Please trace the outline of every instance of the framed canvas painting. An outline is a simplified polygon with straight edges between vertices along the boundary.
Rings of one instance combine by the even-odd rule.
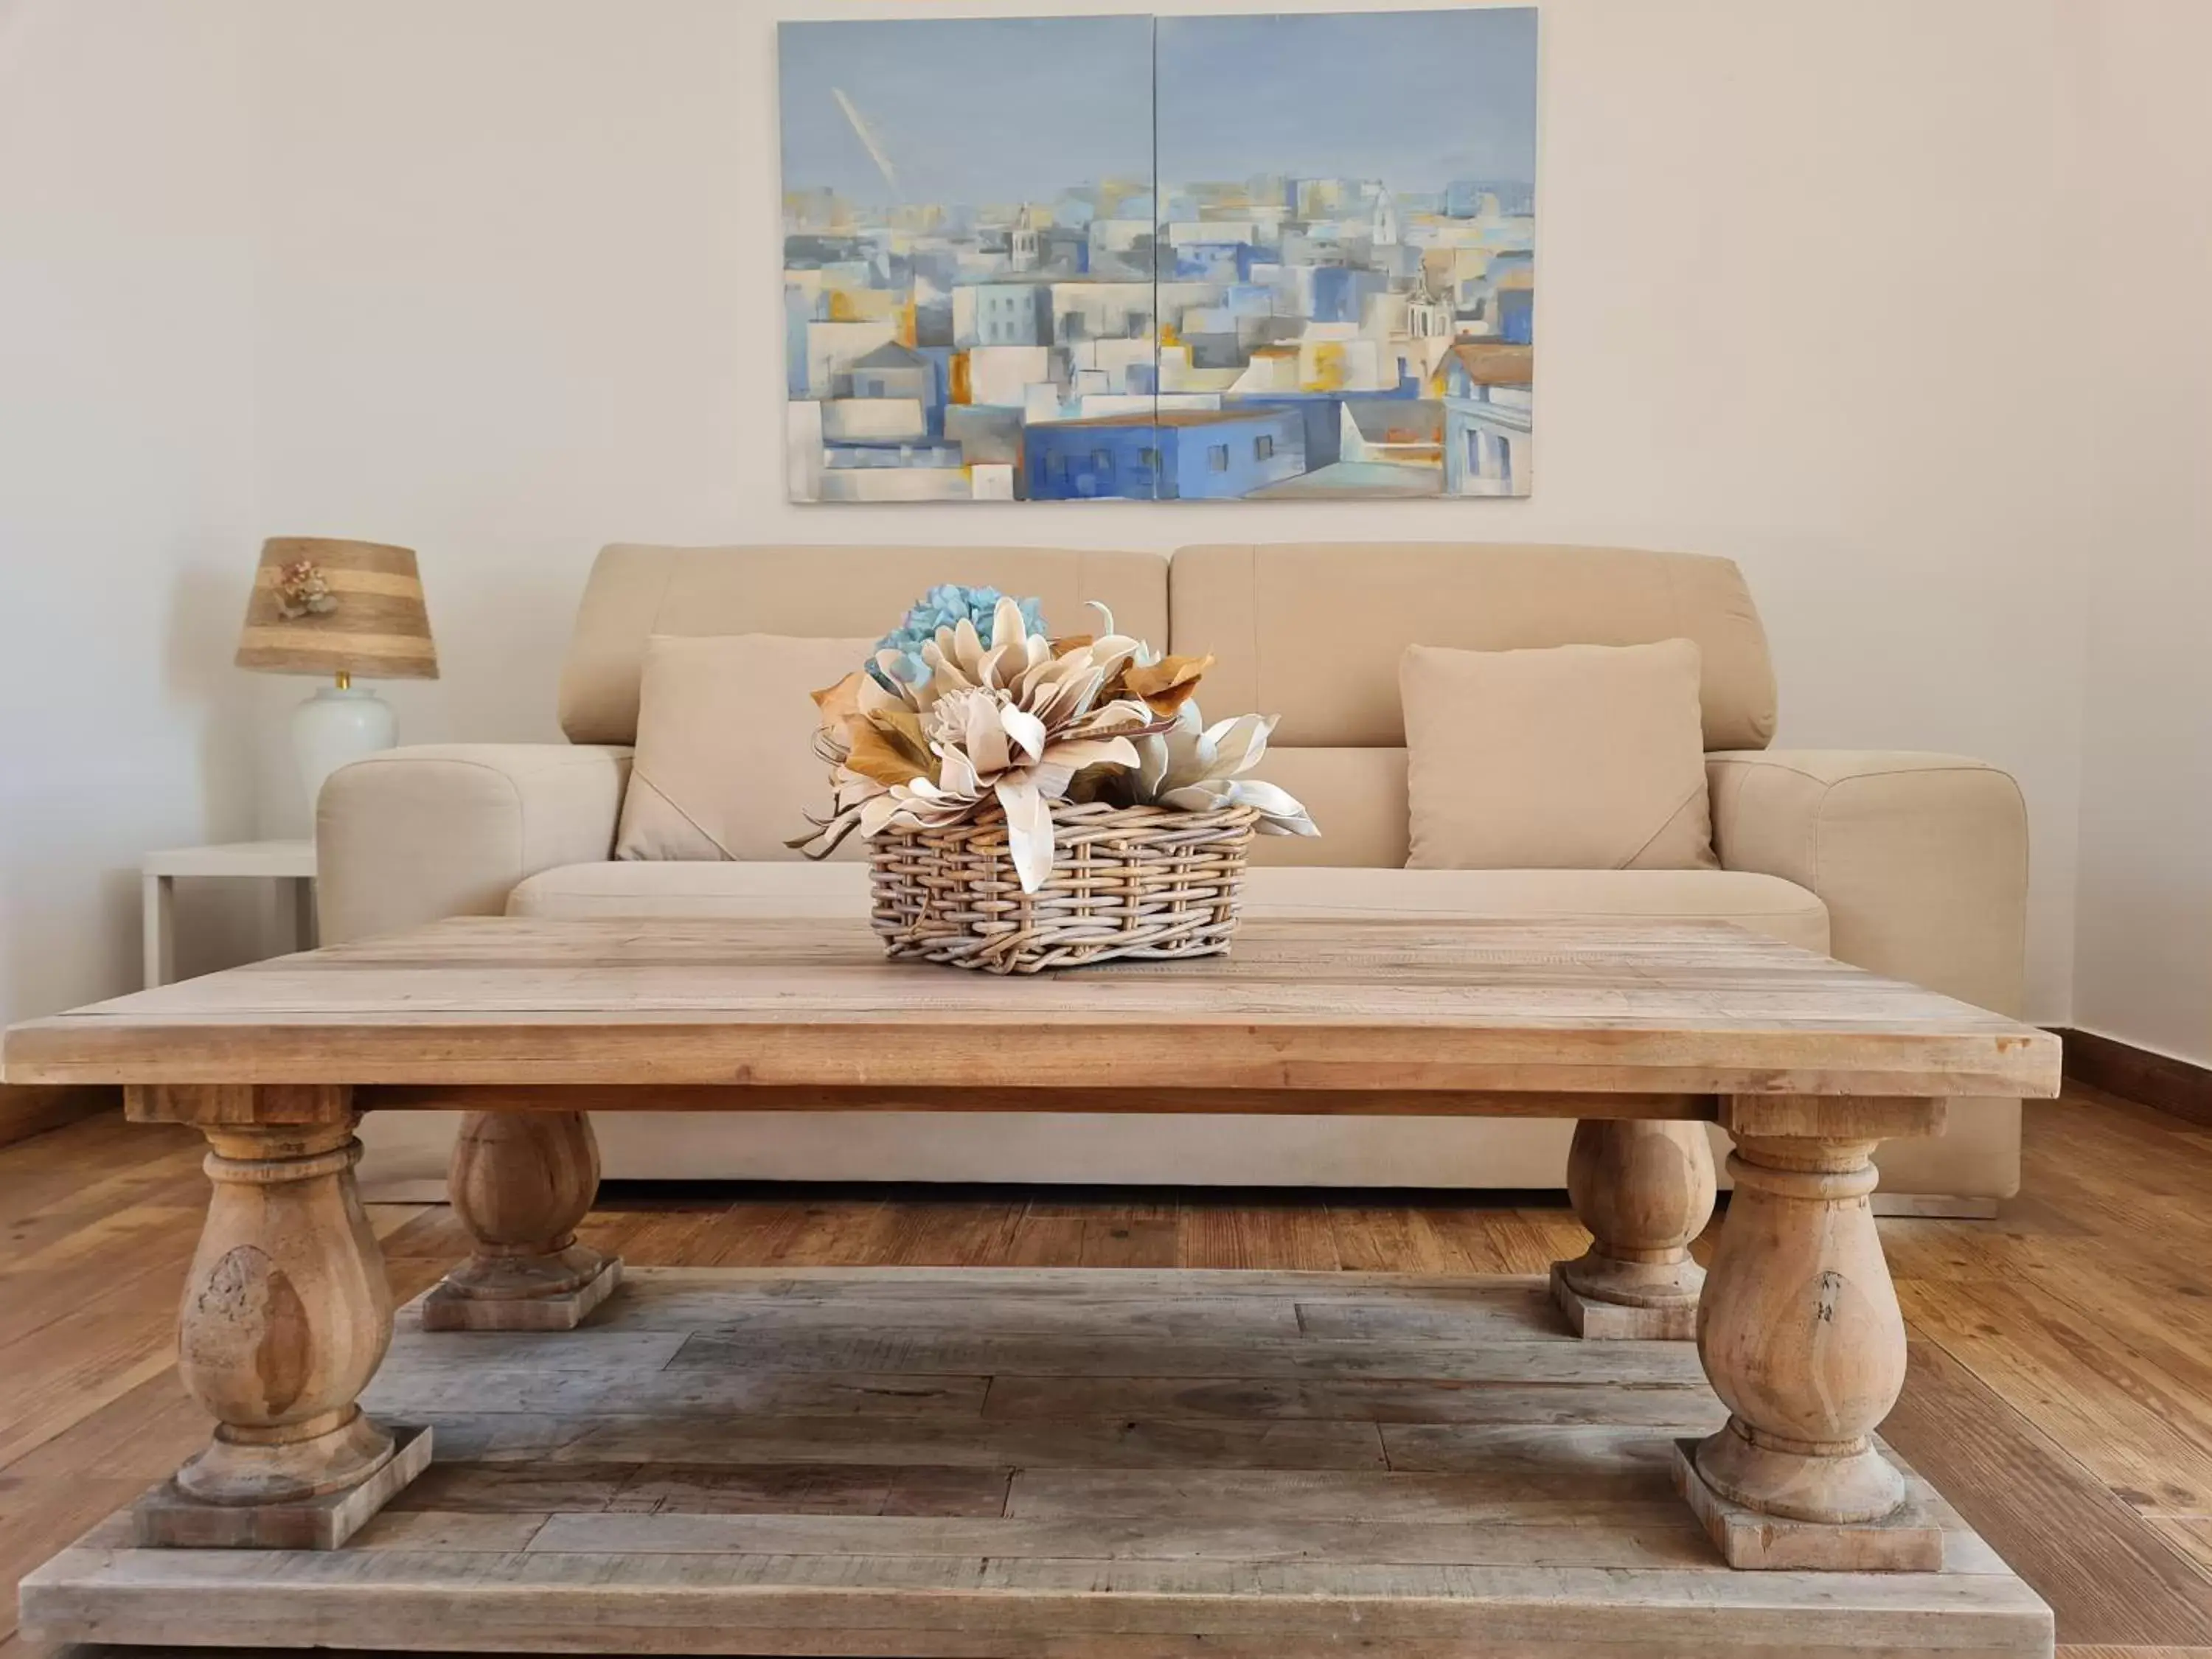
[[[784,304],[790,494],[805,501],[1206,500],[1523,495],[1529,489],[1534,342],[1536,27],[1533,8],[1376,13],[848,21],[781,25]]]

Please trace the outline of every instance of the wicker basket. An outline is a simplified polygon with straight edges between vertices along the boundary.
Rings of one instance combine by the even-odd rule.
[[[943,830],[881,831],[872,842],[873,923],[890,955],[1006,974],[1075,967],[1123,957],[1175,958],[1226,953],[1237,921],[1242,878],[1258,812],[1246,806],[1199,811],[1054,802],[1054,861],[1049,878],[1037,893],[1023,892],[1011,855],[1004,816],[994,808],[976,821]]]

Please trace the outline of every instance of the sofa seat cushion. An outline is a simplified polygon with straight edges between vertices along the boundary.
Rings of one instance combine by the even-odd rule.
[[[1255,917],[1498,916],[1514,918],[1727,921],[1825,954],[1828,946],[1828,913],[1817,896],[1776,876],[1717,870],[1417,870],[1286,866],[1252,868],[1247,872],[1246,915]],[[535,917],[865,917],[868,873],[866,866],[775,862],[598,862],[556,867],[526,878],[509,896],[508,914]]]
[[[860,864],[802,861],[623,861],[580,864],[553,868],[532,876],[513,890],[507,906],[509,915],[568,918],[615,917],[726,918],[865,917],[867,912],[868,866]]]

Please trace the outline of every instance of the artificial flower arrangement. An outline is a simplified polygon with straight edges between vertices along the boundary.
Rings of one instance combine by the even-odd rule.
[[[337,599],[331,591],[323,569],[311,560],[301,559],[281,566],[276,582],[276,603],[281,619],[296,620],[310,615],[327,615],[337,610]]]
[[[931,933],[943,948],[911,953],[1000,969],[1068,965],[1116,955],[1182,955],[1224,948],[1245,846],[1251,834],[1314,836],[1319,833],[1298,800],[1250,774],[1264,756],[1275,717],[1249,714],[1206,726],[1194,697],[1212,657],[1167,656],[1115,629],[1102,605],[1102,634],[1051,637],[1036,602],[946,584],[930,590],[863,665],[813,696],[822,715],[820,746],[831,768],[831,814],[793,844],[820,858],[854,832],[877,845],[878,926],[887,935]],[[888,898],[884,840],[914,842],[964,825],[999,832],[1022,895],[1054,891],[1048,915],[986,892],[948,906],[915,898],[930,882]],[[1055,873],[1056,854],[1071,843],[1084,848],[1085,869]],[[987,832],[968,868],[997,847]],[[1212,905],[1211,929],[1189,920]],[[1117,863],[1111,877],[1096,872],[1100,859]],[[1160,878],[1132,885],[1134,869]]]

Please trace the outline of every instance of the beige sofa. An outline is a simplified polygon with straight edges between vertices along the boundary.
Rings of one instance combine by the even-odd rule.
[[[590,576],[561,684],[562,744],[461,744],[401,749],[344,768],[322,792],[318,822],[323,928],[337,942],[459,914],[628,916],[866,914],[864,864],[614,862],[646,641],[657,634],[777,633],[830,637],[879,633],[924,586],[949,580],[1039,595],[1054,627],[1086,627],[1085,600],[1109,604],[1119,627],[1173,650],[1216,654],[1201,699],[1210,710],[1280,713],[1265,775],[1304,799],[1324,831],[1322,840],[1262,841],[1248,886],[1251,914],[1723,918],[2013,1014],[2021,997],[2027,866],[2024,804],[2008,774],[1976,760],[1917,753],[1770,750],[1777,699],[1764,632],[1739,569],[1725,559],[1629,550],[1474,544],[1194,545],[1173,555],[1027,548],[606,548]],[[1406,755],[1396,673],[1409,642],[1480,648],[1639,642],[1682,635],[1698,643],[1717,870],[1408,871]],[[611,1177],[1559,1187],[1571,1124],[1524,1121],[766,1115],[756,1119],[669,1115],[601,1119],[598,1126]],[[1883,1148],[1884,1188],[1893,1204],[1974,1214],[2016,1188],[2020,1156],[2016,1101],[1957,1102],[1945,1139]],[[385,1195],[434,1195],[441,1183],[451,1119],[392,1114],[368,1121],[364,1188]],[[787,804],[797,826],[812,800]]]

